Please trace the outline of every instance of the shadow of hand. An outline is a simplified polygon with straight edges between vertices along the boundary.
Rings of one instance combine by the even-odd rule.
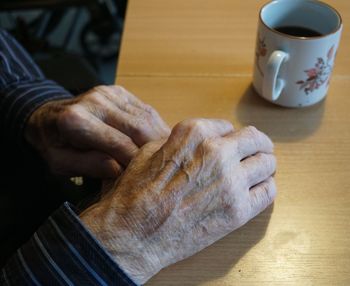
[[[242,227],[234,231],[222,239],[193,256],[185,260],[170,266],[162,271],[150,280],[149,285],[192,285],[201,285],[205,282],[211,281],[225,276],[250,249],[255,245],[264,237],[273,209],[273,204],[269,208]]]
[[[306,108],[296,109],[280,107],[268,102],[257,95],[252,85],[249,85],[242,97],[237,107],[235,114],[239,122],[243,125],[253,125],[271,137],[273,141],[286,142],[297,141],[310,135],[316,131],[320,125],[324,111],[324,102]]]

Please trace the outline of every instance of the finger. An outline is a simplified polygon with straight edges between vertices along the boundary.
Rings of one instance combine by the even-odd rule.
[[[170,129],[157,112],[150,106],[145,106],[144,109],[135,106],[126,101],[124,94],[120,95],[113,94],[113,90],[109,87],[105,86],[100,86],[95,88],[102,96],[98,97],[98,105],[102,108],[90,108],[90,111],[106,123],[114,127],[130,137],[138,146],[142,146],[146,143],[168,137],[170,133]],[[103,108],[103,112],[99,111]]]
[[[79,111],[69,111],[57,121],[61,132],[61,136],[66,138],[69,143],[78,149],[88,149],[100,151],[108,154],[120,163],[125,166],[127,165],[137,152],[138,148],[132,140],[126,135],[112,127],[106,124],[92,114],[81,108]]]
[[[110,87],[104,86],[99,86],[94,89],[100,94],[94,96],[92,100],[92,105],[90,101],[86,107],[87,111],[93,114],[102,121],[118,130],[132,139],[137,146],[141,146],[145,143],[142,137],[150,137],[145,135],[155,129],[152,124],[147,121],[145,117],[146,112],[142,109],[129,104],[126,99],[119,95],[113,96],[113,93]]]
[[[240,166],[245,174],[247,179],[248,187],[250,188],[264,181],[271,176],[272,176],[276,169],[276,160],[274,155],[262,153],[259,153],[255,155],[247,158],[241,162]]]
[[[170,129],[168,125],[161,117],[157,111],[157,110],[152,107],[152,106],[145,103],[133,94],[124,88],[123,87],[114,85],[115,86],[109,86],[113,89],[118,93],[118,92],[122,92],[126,97],[130,105],[127,105],[127,108],[135,113],[137,112],[137,108],[139,108],[145,111],[152,116],[150,117],[153,118],[156,123],[154,126],[155,129],[158,129],[158,132],[162,134],[166,134],[166,137],[168,137],[170,133]],[[152,140],[159,140],[158,135],[157,138],[153,138]],[[136,107],[134,110],[132,106]],[[161,137],[165,139],[165,136]]]
[[[111,101],[118,101],[118,107],[128,113],[143,119],[144,127],[148,127],[141,131],[139,138],[137,138],[141,146],[148,142],[161,139],[166,138],[170,135],[170,128],[161,117],[157,111],[151,106],[143,102],[129,91],[120,86],[113,85],[107,87],[108,90],[105,89],[106,93]],[[124,98],[121,103],[119,98]],[[137,134],[141,130],[136,130]],[[128,102],[124,102],[125,99]]]
[[[106,154],[95,151],[85,151],[87,152],[72,149],[52,148],[46,155],[51,169],[54,173],[62,175],[71,176],[80,176],[82,175],[97,178],[115,178],[119,176],[122,171],[122,167],[112,158]]]
[[[114,89],[109,86],[105,86],[101,85],[94,88],[94,89],[98,94],[103,95],[104,99],[111,104],[124,111],[124,107],[129,104],[128,99],[125,95],[121,89],[118,91]],[[105,106],[109,106],[109,104],[102,104]]]
[[[155,110],[153,113],[148,113],[140,109],[131,111],[134,114],[129,114],[125,112],[120,112],[120,110],[116,108],[112,108],[107,110],[106,123],[116,128],[122,132],[127,135],[133,140],[136,145],[140,147],[149,142],[159,140],[168,137],[170,133],[170,129],[166,124],[161,118]],[[130,105],[125,110],[129,111],[129,113],[131,109],[138,109]]]
[[[100,119],[105,121],[105,117],[109,114],[115,113],[116,116],[120,116],[124,120],[128,120],[131,118],[130,115],[136,115],[140,114],[141,110],[140,108],[136,108],[127,103],[127,99],[122,96],[115,96],[109,87],[105,86],[98,86],[94,88],[94,92],[88,94],[87,100],[82,102],[86,109]]]
[[[251,217],[252,218],[259,214],[260,213],[270,205],[274,200],[276,196],[276,187],[274,179],[271,177],[251,189],[250,189],[249,193],[250,197],[251,209],[252,210]]]
[[[120,95],[122,94],[124,98],[126,98],[128,102],[129,103],[133,105],[142,109],[147,109],[147,107],[148,105],[143,102],[137,97],[133,94],[121,86],[115,85],[111,85],[109,86],[108,86],[115,94]]]
[[[143,110],[147,109],[145,104],[139,99],[124,88],[120,86],[115,85],[105,86],[101,85],[101,86],[94,87],[96,91],[106,96],[109,100],[120,108],[123,109],[128,104]]]
[[[259,152],[266,153],[273,153],[273,145],[272,141],[268,138],[269,137],[252,126],[244,128],[225,137],[228,141],[236,141],[237,145],[238,156],[241,160],[247,157],[255,154]]]
[[[150,130],[154,133],[149,135],[149,138],[146,137],[144,141],[146,141],[144,143],[169,137],[171,131],[169,126],[163,119],[159,114],[156,109],[155,109],[151,106],[147,105],[146,107],[146,111],[148,115],[146,115],[146,119],[148,119],[147,123],[151,126]]]

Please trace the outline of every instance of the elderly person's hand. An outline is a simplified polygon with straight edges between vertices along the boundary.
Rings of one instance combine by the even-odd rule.
[[[248,127],[236,132],[228,121],[199,119],[185,121],[177,125],[166,142],[152,142],[145,145],[137,156],[133,159],[120,179],[104,198],[81,214],[81,219],[104,246],[123,270],[137,283],[144,283],[164,267],[190,256],[211,244],[244,224],[265,209],[274,199],[276,192],[273,176],[276,164],[272,144],[268,137],[253,127]]]
[[[73,99],[53,101],[43,105],[34,112],[29,119],[26,127],[25,138],[44,158],[53,172],[62,175],[85,175],[103,178],[113,178],[120,174],[123,169],[138,151],[141,146],[150,141],[157,140],[168,137],[170,132],[169,128],[154,109],[150,106],[145,104],[125,89],[119,86],[99,86]]]

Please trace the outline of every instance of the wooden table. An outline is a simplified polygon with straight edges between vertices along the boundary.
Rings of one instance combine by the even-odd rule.
[[[278,196],[273,206],[243,227],[193,257],[169,267],[151,279],[148,285],[350,285],[350,31],[348,27],[350,20],[350,1],[344,0],[326,1],[339,10],[343,17],[344,31],[330,90],[326,101],[307,109],[286,109],[275,106],[259,98],[252,90],[251,79],[258,12],[259,8],[265,1],[248,0],[244,1],[226,0],[129,0],[129,4],[116,82],[124,86],[155,107],[170,125],[189,117],[209,117],[229,119],[237,127],[252,124],[264,131],[274,140],[278,164],[276,179],[278,187]]]

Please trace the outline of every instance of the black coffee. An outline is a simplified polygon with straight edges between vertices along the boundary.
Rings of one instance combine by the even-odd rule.
[[[296,26],[283,26],[279,27],[276,27],[275,30],[282,33],[294,36],[301,37],[314,37],[321,36],[322,34],[314,30],[308,28]]]

